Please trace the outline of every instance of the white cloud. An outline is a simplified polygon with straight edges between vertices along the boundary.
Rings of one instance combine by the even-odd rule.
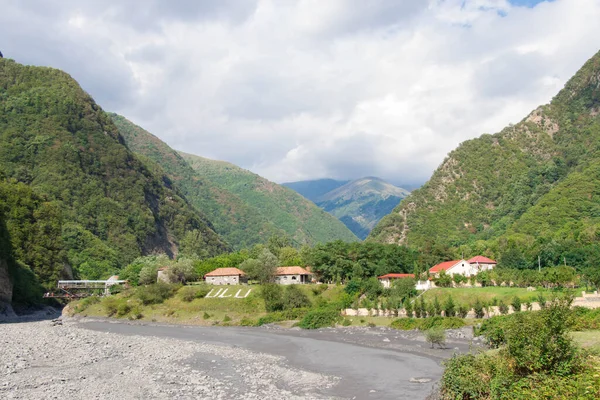
[[[48,8],[45,2],[0,0],[0,50],[20,62],[54,66],[70,72],[105,109],[123,114],[178,149],[218,159],[228,160],[279,182],[320,177],[351,178],[367,175],[381,176],[395,182],[424,182],[448,152],[461,142],[487,132],[495,132],[511,122],[516,122],[538,105],[547,102],[588,58],[600,49],[600,0],[560,0],[542,3],[533,8],[515,7],[505,0],[383,0],[359,2],[337,0],[177,2],[166,7],[164,2],[150,1],[141,9],[136,1],[65,1]]]

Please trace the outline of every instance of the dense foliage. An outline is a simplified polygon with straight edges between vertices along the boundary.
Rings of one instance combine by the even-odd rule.
[[[193,169],[221,189],[238,197],[276,227],[284,232],[296,246],[317,244],[335,240],[341,240],[350,242],[358,240],[356,236],[337,219],[320,209],[313,203],[292,190],[269,181],[255,174],[227,162],[211,160],[188,154],[180,153]],[[262,236],[262,243],[271,236],[270,231]]]
[[[600,363],[598,358],[584,352],[576,347],[568,333],[573,324],[574,312],[569,308],[570,302],[567,298],[554,301],[541,311],[524,314],[518,313],[508,316],[492,318],[483,332],[491,343],[500,348],[498,352],[463,355],[456,355],[445,363],[446,368],[442,380],[442,399],[503,399],[526,398],[534,399],[561,398],[596,399],[600,394]]]
[[[49,68],[24,66],[7,59],[0,59],[0,174],[2,182],[0,189],[0,206],[9,210],[6,223],[16,260],[27,265],[45,286],[54,286],[60,273],[88,278],[106,277],[142,254],[158,251],[173,255],[186,233],[192,231],[200,232],[195,245],[202,248],[207,256],[215,255],[227,248],[203,215],[192,207],[171,186],[170,181],[156,170],[154,172],[128,150],[112,121],[72,78],[63,72]]]
[[[599,85],[600,58],[600,52],[586,63],[549,105],[540,107],[516,125],[507,127],[499,133],[464,142],[448,156],[426,184],[407,198],[373,230],[370,240],[403,243],[432,255],[432,262],[459,257],[463,254],[488,254],[509,267],[518,268],[550,267],[563,263],[580,268],[594,266],[600,255],[600,206],[598,194],[600,190],[600,95]]]

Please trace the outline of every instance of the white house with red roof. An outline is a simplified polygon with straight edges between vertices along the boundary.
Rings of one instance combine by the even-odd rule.
[[[455,260],[443,262],[436,265],[432,267],[429,271],[430,275],[438,276],[441,271],[445,271],[449,275],[459,274],[465,276],[469,276],[473,274],[473,271],[469,262],[463,259],[459,260]]]
[[[382,284],[384,288],[390,288],[392,284],[392,282],[399,279],[414,278],[415,276],[414,274],[398,273],[390,273],[378,277],[378,279]]]

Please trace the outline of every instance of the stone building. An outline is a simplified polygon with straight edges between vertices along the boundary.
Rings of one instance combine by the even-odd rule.
[[[219,285],[230,285],[247,284],[248,282],[247,276],[244,271],[237,268],[219,268],[207,274],[204,276],[206,284]]]
[[[312,279],[312,273],[301,267],[297,266],[291,266],[287,267],[278,267],[275,276],[275,283],[286,285],[293,284],[301,284],[310,283]]]

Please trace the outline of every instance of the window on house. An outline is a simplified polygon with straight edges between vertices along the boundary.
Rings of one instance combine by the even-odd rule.
[[[297,280],[297,277],[296,276],[292,276],[291,280],[292,279],[293,280]]]

